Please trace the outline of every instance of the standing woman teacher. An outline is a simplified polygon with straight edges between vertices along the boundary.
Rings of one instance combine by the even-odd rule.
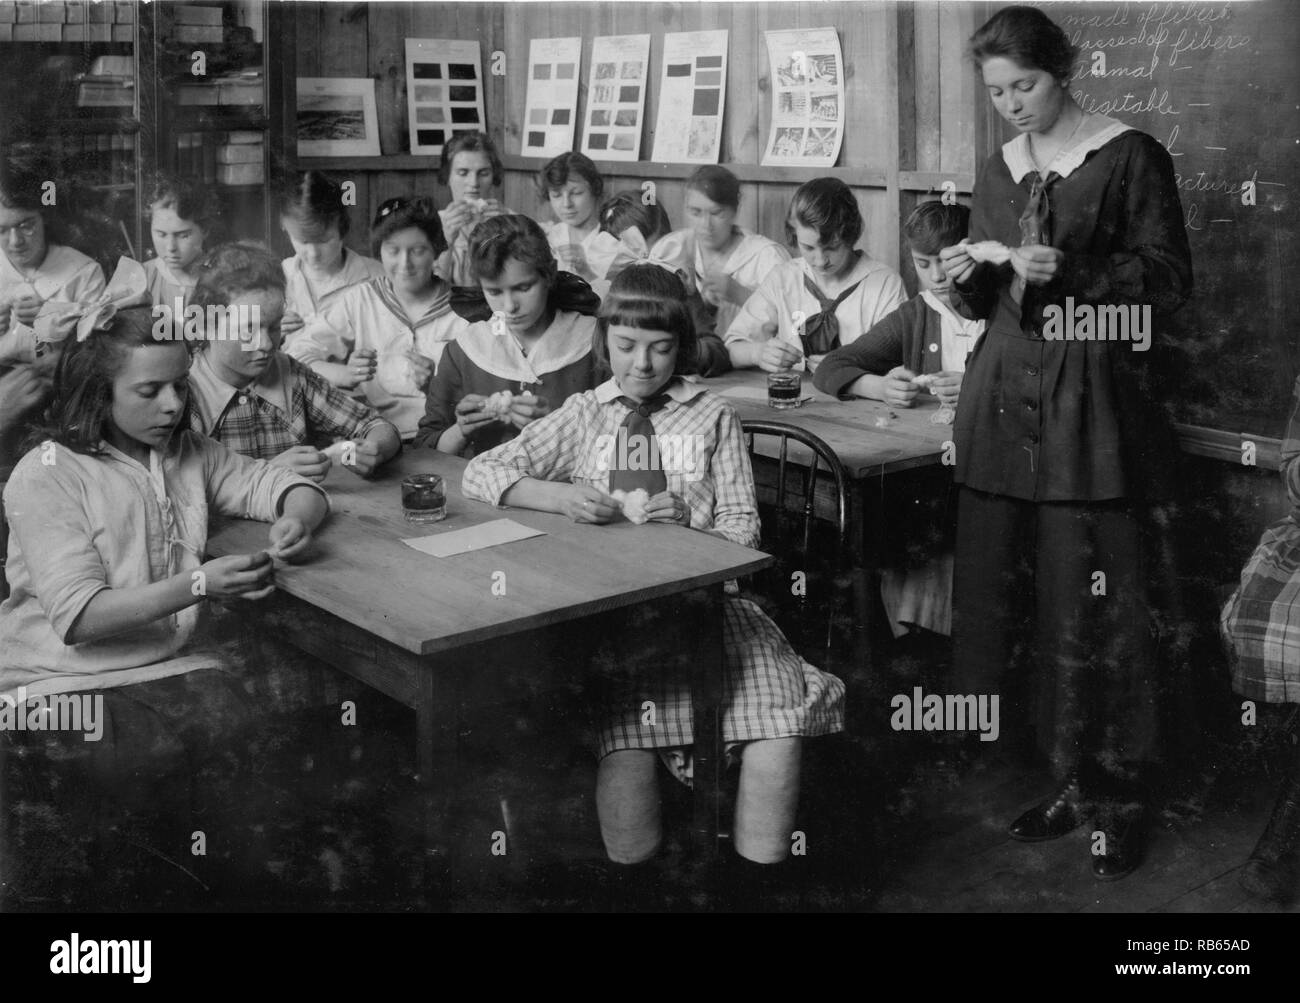
[[[1155,139],[1106,116],[1085,113],[1069,92],[1077,53],[1062,30],[1037,8],[1009,7],[998,12],[972,37],[972,52],[993,107],[1020,133],[986,163],[973,196],[970,242],[995,241],[1008,247],[977,263],[965,242],[940,252],[953,286],[954,307],[988,325],[969,362],[955,423],[955,479],[960,486],[954,593],[954,653],[958,692],[1029,692],[1037,704],[1038,739],[1059,777],[1059,791],[1011,823],[1010,835],[1025,842],[1058,838],[1091,818],[1106,840],[1088,839],[1094,875],[1103,881],[1123,877],[1139,865],[1145,842],[1146,795],[1141,776],[1156,760],[1156,650],[1151,583],[1160,579],[1155,535],[1161,505],[1174,497],[1178,447],[1158,389],[1159,337],[1137,352],[1131,340],[1049,341],[1053,308],[1118,306],[1136,322],[1148,306],[1158,335],[1162,318],[1184,303],[1192,284],[1190,253],[1171,158]]]

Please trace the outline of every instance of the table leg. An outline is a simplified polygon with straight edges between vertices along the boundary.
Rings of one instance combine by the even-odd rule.
[[[449,895],[456,875],[455,860],[456,832],[450,823],[456,801],[455,792],[460,770],[457,719],[459,701],[453,678],[454,674],[426,664],[422,666],[417,688],[415,709],[417,721],[416,756],[423,828],[426,878],[432,888],[443,887]]]
[[[692,635],[694,639],[693,664],[697,667],[692,689],[692,707],[694,752],[693,836],[704,862],[717,860],[723,805],[722,776],[725,753],[721,731],[721,721],[725,695],[724,663],[722,640],[722,590],[718,587],[699,592],[696,606],[699,618]]]
[[[864,680],[872,669],[872,612],[874,608],[872,589],[875,582],[880,543],[876,540],[868,541],[866,526],[870,507],[865,496],[868,491],[878,488],[878,482],[866,480],[858,482],[857,489],[850,493],[850,544],[849,553],[854,565],[850,569],[851,591],[851,608],[853,615],[853,633],[850,655],[855,672]]]

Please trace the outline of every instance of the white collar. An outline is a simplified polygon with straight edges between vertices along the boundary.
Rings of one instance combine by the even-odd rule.
[[[557,310],[552,323],[525,357],[516,340],[502,324],[495,326],[493,320],[476,322],[458,335],[456,340],[471,362],[483,371],[500,378],[525,384],[542,383],[542,375],[556,372],[578,361],[591,351],[595,321],[573,312]]]
[[[217,375],[211,364],[206,351],[198,352],[190,370],[190,382],[195,408],[200,420],[204,434],[210,434],[234,397],[249,394],[256,395],[280,411],[287,420],[290,414],[290,364],[287,356],[280,352],[275,353],[270,364],[254,382],[243,388],[233,387]]]
[[[707,388],[702,385],[688,383],[675,375],[661,391],[677,403],[686,404],[706,392]],[[625,395],[613,377],[596,388],[594,392],[598,404],[610,403]]]
[[[948,301],[931,290],[924,290],[920,293],[923,299],[940,317],[942,323],[950,328],[954,335],[960,337],[977,336],[982,333],[984,324],[983,320],[971,320],[963,317],[955,311]]]
[[[1088,119],[1102,119],[1107,123],[1103,128],[1056,157],[1048,167],[1049,171],[1063,178],[1068,176],[1081,166],[1088,155],[1099,149],[1124,132],[1132,131],[1132,126],[1105,116],[1087,115]],[[1002,157],[1014,182],[1019,184],[1026,175],[1038,170],[1029,151],[1029,135],[1023,132],[1002,146]]]

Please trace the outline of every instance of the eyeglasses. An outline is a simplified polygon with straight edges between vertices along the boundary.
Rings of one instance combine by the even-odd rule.
[[[11,227],[0,226],[0,239],[8,238],[11,231],[16,230],[23,238],[30,238],[34,236],[43,221],[39,215],[23,221]]]

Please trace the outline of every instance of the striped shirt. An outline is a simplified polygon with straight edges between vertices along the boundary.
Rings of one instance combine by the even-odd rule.
[[[276,353],[263,375],[247,387],[237,388],[222,380],[214,371],[205,352],[198,353],[190,369],[190,386],[194,407],[194,430],[222,442],[229,448],[248,457],[270,460],[297,445],[324,445],[339,439],[363,440],[374,429],[390,424],[364,403],[352,397],[306,367],[282,353]]]
[[[309,366],[320,361],[345,362],[354,350],[375,349],[378,363],[376,376],[359,387],[366,400],[380,415],[394,424],[403,438],[410,439],[415,433],[425,405],[425,387],[418,383],[408,354],[415,352],[437,364],[447,344],[468,327],[468,322],[450,310],[448,289],[440,283],[443,295],[418,319],[409,319],[386,277],[351,287],[329,305],[284,349],[288,355]]]
[[[739,419],[730,405],[702,387],[675,378],[665,390],[671,401],[652,417],[669,491],[683,497],[690,511],[690,527],[715,532],[745,547],[759,544],[759,521],[752,473]],[[608,490],[611,449],[619,440],[618,432],[631,409],[617,399],[622,393],[612,378],[593,390],[572,396],[559,409],[525,427],[517,438],[473,459],[464,472],[463,489],[465,496],[497,505],[510,487],[525,477],[585,485]]]

